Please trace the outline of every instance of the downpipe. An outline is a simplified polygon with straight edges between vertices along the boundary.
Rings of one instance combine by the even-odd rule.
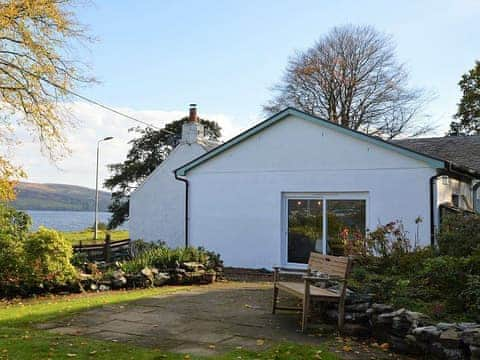
[[[429,181],[430,187],[430,222],[431,244],[432,249],[435,245],[435,213],[436,207],[434,203],[435,199],[435,194],[434,196],[435,188],[435,184],[437,180],[443,174],[439,174],[432,176]]]
[[[176,180],[181,181],[185,183],[185,217],[184,221],[185,239],[185,247],[186,249],[189,245],[189,230],[188,226],[189,208],[188,203],[189,205],[189,183],[187,179],[185,178],[178,177],[176,171],[174,171],[174,175]]]

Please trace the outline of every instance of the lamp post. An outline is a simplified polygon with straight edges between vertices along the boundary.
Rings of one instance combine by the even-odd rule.
[[[107,141],[113,139],[113,137],[105,137],[105,138],[98,140],[97,144],[96,163],[96,178],[95,209],[94,230],[94,240],[97,240],[98,230],[98,200],[99,196],[98,185],[99,162],[99,153],[100,143],[103,141]]]

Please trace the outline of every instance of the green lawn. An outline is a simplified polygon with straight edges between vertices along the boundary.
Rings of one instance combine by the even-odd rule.
[[[94,294],[83,294],[68,296],[54,296],[31,300],[20,301],[0,304],[0,359],[116,359],[196,359],[192,356],[166,353],[159,350],[142,348],[120,343],[98,341],[83,337],[59,335],[43,330],[38,330],[33,327],[37,323],[64,317],[71,314],[107,304],[111,304],[135,300],[149,295],[166,294],[174,292],[181,288],[185,291],[185,287],[164,287],[160,288],[126,291],[116,291]],[[223,360],[242,359],[315,359],[333,360],[338,358],[324,348],[292,344],[281,344],[266,351],[254,352],[239,350],[226,354],[218,358]]]
[[[74,245],[78,245],[81,241],[83,245],[99,243],[104,243],[105,237],[107,232],[99,229],[98,240],[96,241],[93,240],[94,232],[89,230],[83,230],[85,231],[71,232],[62,232],[62,234],[66,240],[70,241]],[[111,240],[124,240],[129,238],[128,230],[111,230],[113,231],[108,231],[111,235]]]

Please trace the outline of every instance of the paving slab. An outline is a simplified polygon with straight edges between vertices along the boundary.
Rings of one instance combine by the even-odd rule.
[[[158,348],[168,351],[205,356],[213,355],[239,348],[257,350],[269,347],[277,341],[291,341],[309,343],[320,343],[322,339],[309,337],[299,332],[299,314],[271,314],[271,284],[261,283],[250,283],[230,282],[204,286],[188,287],[173,294],[152,296],[125,304],[109,305],[84,312],[63,320],[39,325],[49,331],[64,335],[80,335],[108,341],[116,341]]]

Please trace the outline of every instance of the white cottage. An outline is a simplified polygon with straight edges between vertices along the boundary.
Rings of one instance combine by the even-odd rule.
[[[129,217],[128,226],[131,239],[141,239],[152,242],[165,241],[169,247],[177,247],[185,245],[185,208],[186,196],[185,183],[180,181],[175,178],[174,170],[180,166],[201,155],[219,144],[211,141],[206,138],[203,125],[199,123],[195,104],[190,104],[189,121],[182,125],[182,137],[179,143],[169,155],[137,189],[131,194],[129,204]]]
[[[434,234],[439,222],[439,210],[441,203],[472,212],[480,175],[479,168],[475,170],[434,155],[414,150],[415,146],[409,148],[352,130],[294,109],[288,108],[253,127],[227,142],[179,167],[175,173],[188,186],[180,188],[183,183],[175,185],[171,176],[169,185],[180,191],[187,191],[187,207],[182,214],[183,204],[166,204],[164,210],[176,208],[171,215],[162,210],[165,221],[156,215],[144,219],[144,226],[149,228],[149,236],[167,240],[169,233],[164,229],[159,237],[154,234],[151,222],[161,221],[162,226],[167,227],[173,224],[172,239],[177,243],[199,246],[220,252],[227,266],[254,268],[270,268],[274,265],[304,267],[310,251],[331,252],[339,229],[345,228],[362,233],[390,221],[401,220],[412,239],[416,237],[420,245],[428,245],[435,241]],[[444,197],[454,193],[453,184],[462,190],[460,202],[445,201]],[[143,205],[154,196],[155,192],[143,189]],[[186,231],[184,240],[178,228],[185,220]],[[171,171],[174,167],[169,165],[165,172]],[[139,193],[133,198],[138,201]]]

